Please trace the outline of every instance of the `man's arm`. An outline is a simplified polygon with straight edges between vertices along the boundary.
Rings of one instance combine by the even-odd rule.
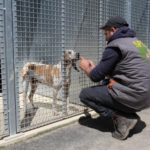
[[[92,69],[89,75],[90,79],[94,82],[98,82],[104,79],[105,77],[106,76],[110,74],[112,72],[116,65],[121,59],[122,58],[120,50],[117,48],[106,48],[103,54],[101,61],[100,60],[99,64],[96,65],[95,68]]]
[[[101,60],[99,64],[95,65],[91,60],[86,60],[88,59],[81,58],[80,63],[80,68],[89,76],[92,81],[97,82],[98,82],[104,79],[105,77],[106,76],[110,74],[115,67],[117,63],[121,60],[121,53],[119,49],[117,48],[106,48],[104,52]]]

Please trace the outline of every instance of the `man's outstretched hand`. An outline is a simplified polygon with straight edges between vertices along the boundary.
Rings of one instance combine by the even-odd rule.
[[[88,59],[83,58],[85,57],[80,57],[80,64],[79,65],[82,70],[88,75],[89,75],[93,68],[94,69],[95,68],[95,64],[93,63],[94,62]]]

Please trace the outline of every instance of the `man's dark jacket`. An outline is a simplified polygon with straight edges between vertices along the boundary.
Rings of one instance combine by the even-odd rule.
[[[117,101],[129,107],[139,110],[149,107],[150,103],[150,52],[146,46],[140,41],[135,37],[135,32],[127,27],[122,27],[116,32],[108,42],[107,46],[103,54],[102,60],[101,61],[96,67],[90,74],[90,78],[94,81],[96,82],[101,80],[105,78],[105,76],[109,76],[112,79],[116,81],[116,82],[112,87],[112,89],[108,89],[113,98]]]

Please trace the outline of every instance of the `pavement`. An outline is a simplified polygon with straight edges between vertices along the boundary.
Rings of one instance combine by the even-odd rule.
[[[131,133],[128,139],[123,141],[120,141],[111,137],[111,132],[113,129],[112,121],[102,117],[96,116],[98,117],[92,118],[85,118],[85,117],[81,119],[77,122],[49,132],[45,133],[33,138],[21,142],[4,148],[0,148],[0,150],[128,150],[150,150],[150,109],[148,109],[138,113],[140,116],[142,121],[137,124],[135,128]]]

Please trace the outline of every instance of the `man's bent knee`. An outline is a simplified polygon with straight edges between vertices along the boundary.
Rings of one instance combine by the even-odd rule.
[[[85,88],[81,90],[79,97],[81,101],[85,101],[83,100],[85,99],[89,96],[87,95],[88,91],[87,93],[88,88]]]

